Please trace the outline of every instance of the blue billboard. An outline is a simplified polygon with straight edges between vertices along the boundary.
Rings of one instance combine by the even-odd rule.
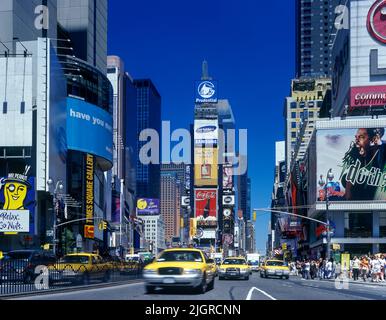
[[[159,215],[160,213],[160,200],[158,199],[150,199],[142,198],[137,200],[137,214],[140,215]]]
[[[96,106],[81,100],[73,98],[67,98],[67,135],[68,149],[91,154],[105,159],[112,163],[113,161],[113,120],[111,114]]]
[[[211,81],[208,80],[204,81],[196,81],[195,100],[196,104],[211,103],[217,103],[218,101],[218,83],[217,81],[209,80]]]

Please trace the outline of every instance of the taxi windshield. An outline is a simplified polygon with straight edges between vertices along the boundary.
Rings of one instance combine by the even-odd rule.
[[[227,259],[225,260],[224,260],[223,264],[226,265],[246,265],[246,261],[242,259]]]
[[[280,267],[285,266],[284,262],[280,261],[267,261],[266,265],[269,266],[276,266]]]
[[[192,251],[165,251],[167,252],[163,252],[157,260],[159,262],[169,262],[173,261],[180,262],[203,262],[200,252]]]
[[[63,263],[73,263],[86,264],[90,261],[89,260],[88,256],[66,256],[60,261]]]

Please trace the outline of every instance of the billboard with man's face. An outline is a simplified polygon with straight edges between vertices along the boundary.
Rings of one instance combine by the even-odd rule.
[[[319,130],[317,133],[317,188],[318,192],[317,197],[318,201],[325,201],[327,189],[330,201],[363,201],[386,200],[386,151],[385,128],[375,128],[343,129]],[[319,184],[320,179],[326,181],[326,175],[331,168],[334,175],[332,180],[327,179],[327,188],[323,188]]]

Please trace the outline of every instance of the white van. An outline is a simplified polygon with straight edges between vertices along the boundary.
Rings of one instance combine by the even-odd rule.
[[[260,254],[256,253],[248,253],[247,256],[247,262],[249,265],[251,269],[251,271],[255,271],[255,272],[259,271]]]

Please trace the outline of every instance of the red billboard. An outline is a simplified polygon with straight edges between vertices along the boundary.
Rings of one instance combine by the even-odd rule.
[[[374,86],[352,87],[351,90],[351,103],[350,101],[351,108],[367,107],[372,106],[374,107],[379,106],[383,107],[386,103],[386,86]]]
[[[197,219],[197,226],[217,226],[217,189],[195,189],[195,216]]]

